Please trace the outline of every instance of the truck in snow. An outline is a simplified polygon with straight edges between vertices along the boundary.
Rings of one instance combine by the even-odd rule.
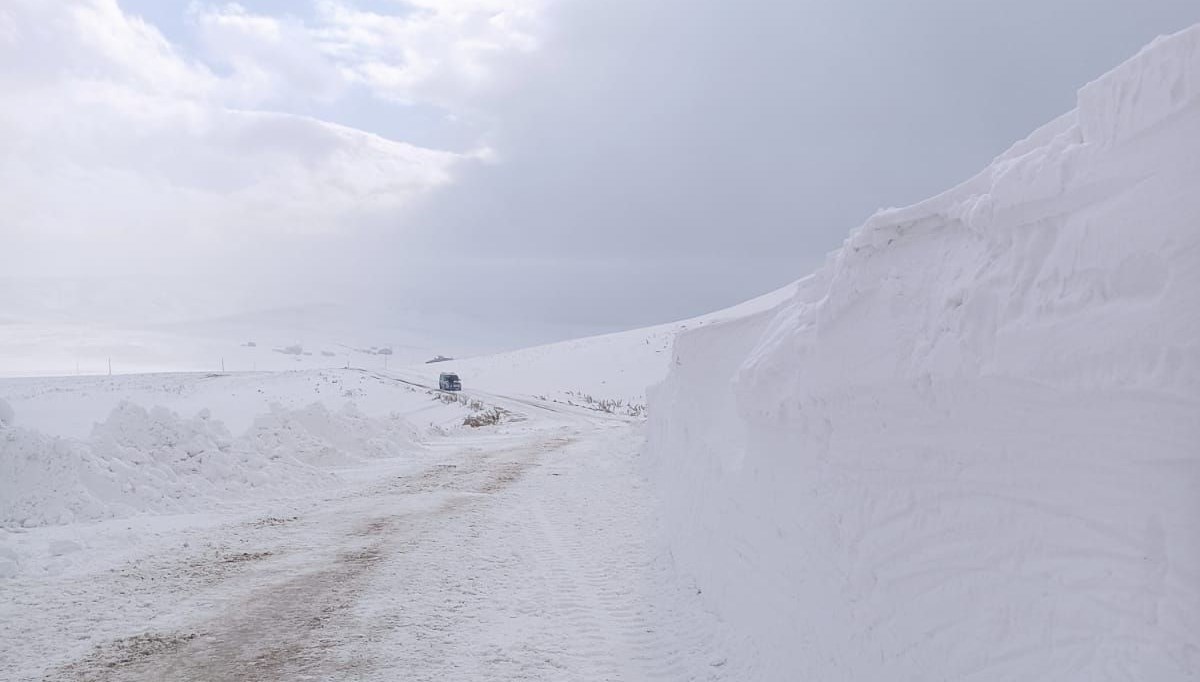
[[[439,376],[439,389],[445,391],[457,391],[461,390],[461,381],[457,374],[453,373],[441,373]]]

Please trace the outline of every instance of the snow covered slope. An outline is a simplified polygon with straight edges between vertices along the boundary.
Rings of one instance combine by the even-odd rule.
[[[599,401],[620,401],[623,406],[644,406],[647,387],[659,383],[666,375],[671,355],[671,347],[678,333],[735,319],[774,307],[794,295],[795,283],[727,309],[679,322],[522,349],[506,353],[407,367],[406,372],[434,385],[440,372],[453,371],[461,375],[466,390],[477,389],[511,395],[540,396],[553,401],[589,406],[588,397],[592,398],[592,408]]]
[[[1080,90],[1077,108],[1018,143],[970,181],[918,205],[878,212],[777,308],[680,334],[667,381],[650,394],[649,452],[665,501],[665,524],[679,567],[693,576],[712,608],[745,636],[760,679],[865,680],[1195,680],[1200,673],[1200,32],[1200,25],[1154,43],[1123,65]]]

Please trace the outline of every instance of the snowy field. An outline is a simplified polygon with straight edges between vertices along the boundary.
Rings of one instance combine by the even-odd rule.
[[[665,543],[653,530],[658,507],[640,459],[645,387],[666,377],[673,335],[776,306],[795,291],[791,286],[734,308],[680,323],[465,360],[387,368],[0,378],[0,589],[8,598],[0,608],[0,677],[20,679],[253,679],[328,678],[385,679],[398,668],[418,679],[743,679],[735,637],[703,610],[695,585],[677,580]],[[429,389],[446,369],[462,374],[467,390],[454,399]],[[500,409],[501,424],[471,429],[463,419]]]

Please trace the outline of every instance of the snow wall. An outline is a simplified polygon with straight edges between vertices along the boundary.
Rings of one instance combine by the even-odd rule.
[[[662,494],[664,529],[678,568],[694,580],[711,607],[745,638],[759,680],[1193,680],[1200,676],[1200,25],[1155,43],[1078,93],[1078,107],[1019,142],[973,179],[927,202],[875,214],[786,302],[772,310],[681,333],[667,380],[651,391],[647,457]]]

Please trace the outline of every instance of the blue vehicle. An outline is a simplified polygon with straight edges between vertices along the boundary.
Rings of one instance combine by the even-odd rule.
[[[441,373],[439,376],[439,389],[445,391],[460,391],[462,387],[460,379],[456,373]]]

